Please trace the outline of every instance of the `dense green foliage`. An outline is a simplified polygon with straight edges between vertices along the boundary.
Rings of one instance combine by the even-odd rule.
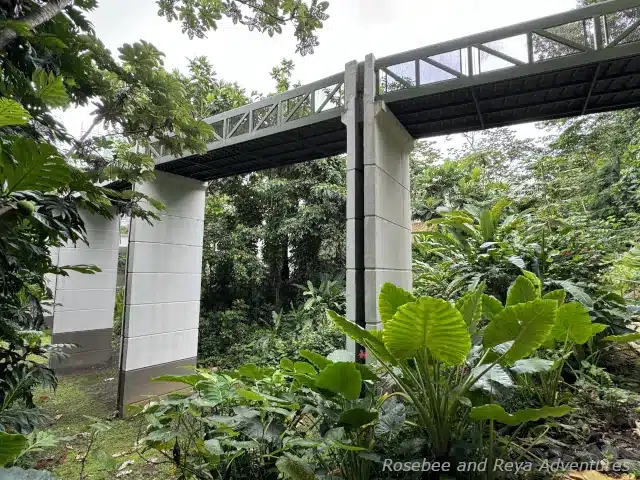
[[[344,299],[345,249],[346,166],[343,158],[329,158],[309,163],[295,165],[211,182],[206,198],[201,309],[202,313],[199,336],[199,355],[202,363],[222,367],[236,367],[248,358],[259,364],[277,364],[282,355],[296,357],[298,349],[314,349],[325,354],[343,345],[340,334],[328,326],[322,309],[337,303],[343,308]],[[192,62],[190,83],[195,98],[206,97],[212,108],[236,106],[247,99],[237,86],[215,80],[209,66],[205,76]],[[271,71],[278,93],[292,87],[293,62],[284,60]],[[306,300],[310,294],[321,299],[311,304]],[[226,105],[220,103],[222,99],[227,99]]]
[[[34,404],[33,391],[36,386],[55,388],[58,381],[52,368],[45,364],[74,346],[44,344],[43,321],[51,295],[46,276],[68,275],[70,271],[90,274],[100,270],[93,265],[58,265],[54,249],[87,241],[83,216],[100,215],[111,218],[120,213],[149,220],[158,218],[154,212],[163,208],[163,204],[132,189],[119,192],[108,187],[111,182],[120,181],[133,185],[152,179],[154,165],[150,156],[140,152],[153,136],[170,152],[204,151],[212,129],[203,120],[202,102],[194,102],[199,94],[210,103],[209,92],[194,92],[182,74],[165,70],[162,52],[145,41],[122,45],[116,60],[97,37],[85,14],[98,6],[95,0],[19,0],[0,3],[0,453],[0,467],[13,462],[26,452],[46,447],[45,434],[28,433],[48,420]],[[301,53],[309,53],[317,43],[314,31],[326,17],[327,3],[284,2],[264,8],[252,1],[244,12],[233,3],[217,2],[225,14],[253,29],[266,30],[271,36],[289,21],[295,24]],[[90,101],[95,107],[93,124],[79,140],[72,137],[52,114],[55,108],[87,105]],[[179,16],[184,19],[193,2],[181,6],[173,2],[162,5],[159,13],[171,20]],[[200,30],[215,29],[210,2],[200,2]],[[208,74],[204,59],[193,60],[193,74]],[[226,97],[222,83],[219,108],[227,108],[234,99]],[[102,123],[108,134],[90,137],[93,128]],[[252,19],[244,15],[252,10],[257,14]]]
[[[396,461],[415,460],[417,455],[458,465],[460,461],[507,458],[522,451],[523,445],[538,443],[535,425],[546,419],[564,417],[573,412],[575,406],[555,401],[547,403],[542,395],[537,404],[509,412],[504,408],[513,392],[525,385],[541,388],[564,363],[547,358],[554,342],[562,343],[570,356],[568,345],[588,343],[602,329],[579,302],[565,302],[566,291],[558,289],[545,293],[538,278],[525,270],[509,288],[505,304],[484,293],[484,283],[454,304],[432,297],[417,297],[391,284],[384,284],[378,301],[383,327],[382,331],[368,332],[331,310],[326,315],[342,331],[367,349],[377,362],[374,367],[352,362],[350,353],[339,349],[326,356],[301,349],[301,362],[283,356],[276,367],[262,367],[249,363],[231,371],[212,373],[202,370],[183,376],[161,376],[155,380],[180,382],[193,388],[193,394],[170,394],[168,398],[137,409],[148,425],[142,441],[142,452],[164,453],[180,477],[201,479],[236,478],[276,478],[277,472],[290,479],[344,478],[351,479],[388,478],[382,460],[391,457]],[[627,342],[631,337],[607,337],[606,342]],[[509,429],[514,426],[523,431],[516,440]]]
[[[157,378],[191,388],[143,407],[135,420],[145,425],[131,453],[150,454],[177,478],[387,479],[383,459],[452,461],[492,459],[531,460],[560,456],[574,444],[596,446],[595,459],[628,460],[628,452],[599,448],[613,435],[633,435],[640,399],[604,366],[630,342],[640,340],[633,328],[640,310],[636,286],[640,278],[639,111],[631,110],[543,124],[548,136],[523,141],[507,128],[466,135],[446,154],[430,143],[419,143],[412,159],[412,213],[415,220],[413,293],[385,283],[378,301],[382,329],[367,332],[345,318],[345,159],[337,157],[211,182],[206,197],[199,346],[200,368],[186,375]],[[73,346],[48,345],[42,322],[51,300],[46,276],[96,272],[92,265],[58,265],[49,253],[57,247],[86,241],[83,215],[126,215],[152,220],[162,204],[133,190],[116,191],[104,186],[117,179],[133,184],[153,179],[153,160],[139,149],[153,136],[170,152],[203,151],[212,131],[201,119],[263,97],[219,78],[205,57],[191,58],[187,72],[166,71],[162,53],[145,41],[122,46],[115,59],[96,36],[84,14],[98,5],[94,0],[17,0],[0,3],[0,464],[1,475],[21,476],[33,455],[56,445],[55,435],[40,428],[53,422],[37,406],[36,388],[56,388],[57,378],[47,362]],[[271,36],[291,22],[301,54],[312,53],[328,6],[327,2],[292,0],[254,1],[199,0],[159,1],[159,15],[180,23],[188,36],[202,37],[225,17]],[[127,468],[102,452],[89,453],[98,440],[113,434],[105,423],[91,419],[77,458],[81,480],[101,461],[111,477]],[[53,115],[53,109],[95,104],[95,123],[82,138],[73,139]],[[292,89],[293,62],[285,59],[271,71],[277,93]],[[346,334],[364,348],[357,362],[343,348]],[[121,329],[123,291],[119,291],[113,329]],[[104,125],[108,134],[91,137],[93,126]],[[32,470],[31,477],[52,478],[47,472]]]

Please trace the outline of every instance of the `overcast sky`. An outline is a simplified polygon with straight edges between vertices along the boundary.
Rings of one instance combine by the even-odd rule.
[[[362,61],[368,52],[380,57],[487,30],[493,29],[575,8],[577,0],[330,0],[329,18],[318,34],[320,44],[313,55],[302,57],[294,52],[296,41],[290,29],[272,38],[225,20],[220,23],[218,30],[209,33],[208,38],[190,40],[182,31],[179,23],[167,23],[165,19],[157,16],[156,0],[103,0],[98,9],[89,15],[101,39],[116,56],[118,46],[143,39],[152,43],[165,53],[167,68],[186,69],[187,58],[205,54],[215,67],[219,77],[229,81],[236,81],[250,92],[254,90],[265,93],[273,90],[274,84],[268,73],[283,57],[294,59],[296,67],[294,78],[304,84],[342,71],[346,62],[353,60]],[[64,112],[63,119],[71,133],[77,135],[90,124],[89,109]],[[533,128],[519,127],[520,132],[533,132]]]

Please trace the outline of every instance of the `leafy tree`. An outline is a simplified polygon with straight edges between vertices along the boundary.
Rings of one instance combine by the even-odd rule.
[[[158,0],[159,14],[166,17],[168,21],[180,21],[182,25],[182,30],[188,34],[190,38],[196,37],[203,38],[208,31],[217,29],[217,22],[224,17],[230,18],[234,24],[240,23],[246,25],[249,29],[264,32],[271,36],[282,33],[282,27],[289,23],[293,24],[295,30],[294,34],[298,41],[296,51],[303,55],[313,53],[315,47],[319,45],[318,39],[314,32],[323,26],[322,22],[328,19],[327,11],[329,3],[325,1],[312,0],[308,2],[301,0],[220,0]]]
[[[98,6],[94,0],[17,0],[0,3],[0,137],[0,428],[27,432],[43,419],[33,407],[32,390],[38,384],[56,388],[54,371],[33,356],[46,357],[60,352],[64,346],[43,346],[41,331],[46,302],[51,293],[45,280],[45,275],[66,275],[69,270],[91,273],[99,270],[91,265],[57,265],[52,260],[49,249],[87,241],[81,212],[109,217],[122,213],[150,220],[156,218],[146,205],[161,209],[160,203],[133,190],[117,191],[105,185],[118,181],[133,184],[152,180],[154,164],[151,156],[143,151],[152,136],[160,146],[172,152],[204,150],[212,128],[201,120],[203,101],[192,101],[199,96],[221,109],[247,101],[235,85],[220,84],[216,92],[223,91],[216,99],[184,82],[181,73],[165,71],[162,53],[149,43],[142,41],[120,47],[118,60],[114,58],[96,36],[84,14]],[[51,113],[54,108],[85,105],[90,102],[96,106],[94,125],[79,139],[73,139]],[[303,17],[302,11],[295,5],[288,5],[296,10],[295,18],[307,39],[317,24]],[[193,77],[215,77],[205,59],[195,59],[192,64]],[[107,134],[90,138],[93,128],[101,123],[107,128]],[[242,18],[249,28],[259,27],[261,19],[251,22]],[[313,5],[310,9],[319,12],[327,7]]]
[[[202,290],[202,306],[204,317],[200,339],[201,354],[205,357],[214,355],[237,342],[237,338],[251,333],[250,326],[277,329],[272,312],[287,312],[302,301],[301,291],[296,285],[311,282],[314,286],[332,278],[344,284],[345,258],[345,238],[346,166],[343,158],[330,158],[211,182],[206,199]],[[292,87],[293,62],[284,60],[271,72],[279,91]],[[210,82],[211,75],[199,76],[203,85],[196,90],[217,99],[221,83]],[[294,325],[290,333],[295,334],[299,326]],[[193,70],[189,82],[196,82]],[[244,93],[236,90],[234,98]]]

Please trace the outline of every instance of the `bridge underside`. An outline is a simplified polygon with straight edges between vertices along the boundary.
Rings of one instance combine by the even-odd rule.
[[[401,100],[387,102],[390,109],[414,138],[420,138],[509,125],[526,122],[555,119],[632,107],[640,106],[640,55],[626,58],[599,62],[550,72],[546,72],[438,93],[433,93]]]
[[[385,95],[387,105],[412,137],[416,139],[516,124],[526,122],[555,119],[640,106],[640,55],[638,55],[538,73],[529,73],[523,77],[505,79],[438,92],[431,88],[422,95],[412,90],[408,98],[401,97],[408,94],[401,90]],[[341,154],[346,152],[347,133],[340,117],[336,115],[328,119],[212,150],[203,155],[193,155],[157,164],[157,170],[204,181]]]
[[[338,111],[332,118],[265,136],[255,138],[250,141],[226,146],[210,151],[203,155],[194,155],[157,164],[156,169],[161,171],[204,181],[307,161],[345,153],[347,134]]]

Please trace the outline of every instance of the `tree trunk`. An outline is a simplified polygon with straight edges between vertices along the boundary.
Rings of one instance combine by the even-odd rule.
[[[50,20],[63,10],[73,4],[73,0],[51,0],[51,1],[39,9],[30,13],[24,17],[18,19],[16,20],[25,23],[33,29]],[[13,29],[6,28],[0,32],[0,51],[5,50],[8,45],[17,37],[17,33]]]

